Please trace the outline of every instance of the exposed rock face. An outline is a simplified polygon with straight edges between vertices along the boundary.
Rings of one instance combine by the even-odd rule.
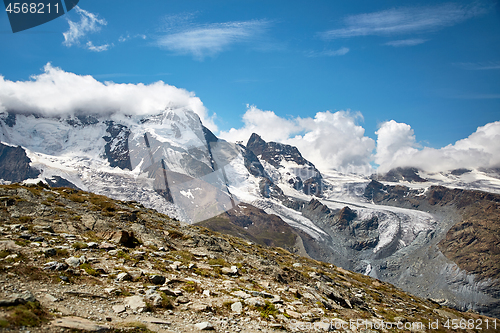
[[[27,179],[32,178],[37,178],[40,172],[30,166],[31,160],[27,156],[25,150],[21,147],[13,147],[5,145],[0,142],[0,179],[13,182],[20,182]]]
[[[284,163],[291,163],[297,166],[281,176],[287,183],[297,190],[301,190],[307,194],[320,196],[322,191],[322,178],[321,174],[312,163],[303,158],[301,154],[297,148],[293,146],[274,142],[266,142],[258,135],[253,132],[247,143],[246,147],[262,160],[278,170],[285,169]]]
[[[50,187],[66,187],[75,189],[77,190],[81,190],[76,185],[69,181],[61,177],[57,176],[53,176],[50,178],[45,178],[45,179]]]
[[[477,305],[476,310],[483,311],[494,316],[499,316],[498,308],[500,291],[500,243],[500,195],[485,192],[459,189],[451,189],[441,186],[432,186],[424,191],[412,190],[404,186],[387,186],[373,180],[366,188],[364,196],[376,203],[394,206],[414,208],[425,211],[430,211],[439,216],[442,221],[441,227],[437,229],[430,244],[434,244],[436,254],[431,255],[443,266],[452,265],[438,260],[440,252],[445,255],[447,259],[457,264],[463,273],[451,273],[448,281],[457,292],[455,300],[448,303],[457,305],[463,308],[472,307],[473,299],[480,296],[481,300]],[[469,293],[463,291],[470,287]],[[412,259],[418,262],[419,259]]]
[[[132,168],[129,153],[128,140],[131,133],[129,129],[125,125],[117,124],[112,121],[106,121],[107,127],[106,132],[110,134],[103,137],[103,139],[107,142],[105,146],[105,155],[109,162],[111,167],[118,167],[122,169],[126,169],[131,170]]]
[[[278,246],[292,251],[296,243],[297,234],[294,229],[282,220],[279,216],[266,214],[263,210],[246,203],[243,203],[219,216],[197,223],[197,225],[203,226],[215,231],[240,237],[257,244],[268,246]]]
[[[331,211],[327,206],[322,204],[321,202],[316,199],[311,199],[311,201],[304,206],[302,210],[302,214],[313,221],[320,221],[320,220],[324,223],[332,223],[335,219],[335,212]]]
[[[349,208],[347,205],[346,207],[342,208],[338,214],[338,224],[343,228],[344,228],[348,227],[351,222],[357,217],[357,213]]]
[[[391,170],[385,174],[371,176],[375,179],[379,181],[397,182],[401,181],[416,182],[424,182],[428,180],[420,177],[418,173],[419,171],[418,169],[411,167],[398,167]]]

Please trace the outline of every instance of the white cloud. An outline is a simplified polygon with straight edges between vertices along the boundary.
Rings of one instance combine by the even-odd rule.
[[[340,49],[336,50],[327,50],[319,52],[313,51],[307,53],[307,56],[312,57],[332,56],[339,56],[347,54],[350,50],[349,48],[345,47],[341,47]]]
[[[426,32],[454,25],[476,16],[483,14],[487,10],[479,5],[463,6],[452,3],[429,7],[415,7],[397,8],[371,13],[367,13],[349,16],[344,19],[344,27],[327,31],[320,34],[323,38],[327,39],[348,38],[357,36],[380,35],[389,35]]]
[[[125,35],[121,35],[118,40],[120,42],[125,42],[131,39],[138,38],[145,40],[147,37],[147,36],[143,34],[139,34],[133,35],[127,34]]]
[[[110,44],[106,44],[98,46],[92,45],[94,44],[90,41],[88,41],[86,45],[88,49],[92,51],[97,52],[107,51],[110,46]]]
[[[396,47],[414,46],[417,45],[425,43],[425,42],[429,40],[423,39],[403,39],[405,40],[400,40],[390,41],[384,44],[385,45]]]
[[[30,81],[9,81],[0,76],[0,110],[39,113],[45,115],[59,116],[78,113],[93,114],[99,114],[114,113],[130,115],[141,115],[156,114],[167,107],[176,108],[184,108],[192,110],[199,115],[203,123],[212,130],[216,132],[217,128],[213,121],[214,115],[210,117],[207,110],[199,98],[192,92],[172,86],[160,81],[148,85],[142,84],[119,84],[111,82],[100,82],[89,75],[77,75],[52,66],[49,62],[44,68],[44,73],[32,76]]]
[[[491,62],[487,62],[471,63],[472,62],[464,63],[455,63],[454,65],[467,70],[496,70],[500,69],[500,61],[489,61]]]
[[[374,161],[380,165],[379,171],[387,171],[394,167],[394,164],[398,163],[405,157],[413,154],[418,151],[414,132],[410,125],[403,123],[398,123],[393,120],[383,123],[375,133],[377,136],[377,148]]]
[[[287,119],[277,116],[274,112],[260,110],[254,106],[249,106],[243,117],[244,126],[239,129],[233,128],[227,132],[221,131],[218,136],[229,141],[241,141],[246,142],[252,133],[258,133],[264,140],[280,142],[296,146],[305,158],[310,160],[319,168],[324,170],[331,169],[340,169],[352,171],[364,171],[369,170],[370,157],[375,145],[373,140],[364,135],[364,128],[356,124],[357,120],[361,120],[363,116],[359,113],[353,113],[346,111],[340,111],[333,113],[329,111],[317,113],[314,118],[293,118]]]
[[[383,124],[377,132],[377,152],[375,156],[375,162],[380,164],[379,171],[384,172],[399,166],[403,167],[408,166],[416,167],[430,172],[434,172],[465,168],[474,169],[500,167],[500,121],[490,123],[480,127],[467,138],[460,140],[453,144],[437,149],[426,147],[422,149],[416,149],[417,145],[413,131],[409,125],[391,120]]]
[[[80,8],[77,5],[74,10],[79,14],[80,18],[80,22],[74,22],[68,19],[69,30],[63,33],[64,39],[63,44],[68,47],[75,45],[81,45],[81,40],[85,38],[88,33],[94,33],[100,31],[101,27],[108,24],[105,19],[99,19],[97,15],[89,12]],[[96,49],[103,48],[105,45],[99,46],[94,46],[92,42],[88,41],[84,45],[89,49],[96,52]],[[104,49],[99,50],[104,52]]]
[[[269,24],[267,21],[257,20],[252,21],[232,22],[211,24],[202,26],[189,26],[182,31],[168,34],[158,38],[157,45],[170,51],[181,54],[191,54],[196,58],[200,60],[207,56],[213,56],[223,51],[232,44],[247,42],[263,33]]]
[[[258,133],[265,141],[280,141],[288,139],[293,135],[300,132],[303,128],[297,124],[296,119],[287,119],[279,117],[272,111],[263,111],[254,106],[247,105],[247,110],[242,118],[244,125],[243,127],[238,129],[232,128],[228,132],[222,131],[219,133],[219,137],[231,142],[242,141],[246,144],[252,133]]]
[[[287,143],[296,146],[306,158],[310,160],[318,167],[323,170],[336,169],[344,171],[365,173],[371,171],[369,165],[372,151],[375,147],[374,140],[364,135],[366,130],[356,122],[363,119],[362,115],[358,112],[354,113],[347,111],[338,111],[334,113],[328,111],[317,113],[314,118],[310,118],[298,119],[298,122],[302,127],[305,134],[296,136],[284,141]]]

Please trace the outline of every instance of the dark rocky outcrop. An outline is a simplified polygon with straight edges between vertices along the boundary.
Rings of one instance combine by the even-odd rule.
[[[12,182],[21,182],[27,179],[37,178],[40,172],[30,166],[31,161],[22,147],[12,147],[0,143],[0,179]]]
[[[385,174],[381,174],[373,175],[372,178],[380,181],[397,182],[401,181],[416,182],[423,182],[428,181],[418,175],[419,171],[417,168],[409,167],[398,167],[391,170]]]
[[[72,188],[77,190],[81,190],[76,185],[69,181],[59,176],[53,176],[50,178],[45,178],[45,179],[50,187],[63,187]]]
[[[118,167],[121,169],[125,169],[132,170],[129,152],[128,139],[130,134],[130,130],[126,126],[119,124],[117,124],[112,121],[106,121],[107,127],[106,131],[110,134],[102,138],[107,142],[105,146],[105,155],[109,162],[111,167]]]
[[[322,178],[321,174],[312,163],[304,158],[296,147],[290,145],[274,142],[267,142],[254,132],[249,139],[246,146],[248,150],[252,152],[256,157],[249,156],[253,162],[258,157],[278,169],[283,168],[281,161],[294,162],[303,167],[296,176],[290,175],[288,181],[292,187],[297,190],[301,190],[306,194],[320,196],[322,192]],[[255,164],[255,168],[252,172],[261,172],[259,167],[260,163]]]

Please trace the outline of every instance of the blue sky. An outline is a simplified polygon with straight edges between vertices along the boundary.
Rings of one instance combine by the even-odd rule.
[[[11,81],[25,81],[42,73],[48,62],[66,72],[92,76],[98,81],[150,84],[159,80],[195,93],[214,118],[216,132],[230,139],[243,139],[252,128],[260,130],[250,117],[257,119],[267,110],[279,124],[290,127],[281,140],[290,142],[298,134],[304,139],[310,126],[304,124],[327,112],[344,111],[345,119],[354,121],[353,129],[365,129],[361,136],[373,140],[364,148],[373,150],[379,137],[376,132],[389,121],[412,126],[405,132],[411,149],[440,148],[466,138],[482,126],[500,120],[500,5],[492,1],[312,1],[149,1],[81,0],[78,8],[49,23],[15,34],[11,32],[6,13],[0,14],[0,75]],[[280,140],[280,136],[269,135],[265,128],[259,128],[271,139]]]

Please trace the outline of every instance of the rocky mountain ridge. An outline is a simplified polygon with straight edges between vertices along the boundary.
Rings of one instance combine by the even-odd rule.
[[[449,277],[452,288],[456,294],[464,293],[462,301],[455,299],[456,304],[463,307],[471,306],[495,316],[499,316],[500,267],[498,266],[500,250],[500,195],[481,191],[457,189],[452,189],[441,186],[432,186],[425,190],[416,190],[400,185],[392,186],[373,181],[366,187],[364,196],[377,204],[411,208],[430,212],[442,221],[441,226],[435,230],[431,236],[435,241],[428,244],[456,265],[451,268],[455,272]],[[477,296],[469,295],[475,289]],[[434,262],[427,257],[429,264]],[[470,299],[468,306],[466,299]]]
[[[374,327],[383,332],[398,330],[425,331],[434,325],[442,331],[467,331],[467,325],[486,332],[493,331],[494,319],[446,308],[434,302],[409,295],[387,283],[322,262],[298,256],[280,248],[258,246],[238,238],[220,234],[198,226],[186,225],[132,201],[117,201],[91,193],[65,188],[49,188],[43,185],[36,186],[2,185],[0,189],[0,217],[2,224],[0,231],[0,322],[3,332],[28,328],[32,332],[112,331],[117,332],[191,332],[203,330],[238,332],[271,332],[280,331],[305,332],[336,329],[353,332],[366,332]],[[454,321],[465,329],[450,327]]]

